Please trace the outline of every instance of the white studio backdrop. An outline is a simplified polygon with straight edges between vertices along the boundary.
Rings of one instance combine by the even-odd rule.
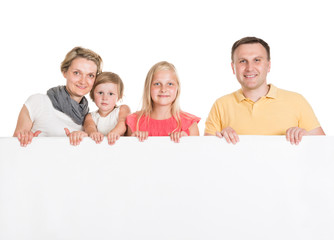
[[[272,68],[267,81],[281,88],[301,93],[310,103],[327,135],[334,135],[334,111],[330,103],[332,90],[334,86],[332,57],[334,52],[334,39],[332,27],[334,19],[330,0],[308,1],[266,1],[262,0],[248,1],[244,0],[236,1],[155,1],[151,0],[135,1],[38,1],[1,1],[0,10],[0,48],[1,56],[0,60],[2,91],[0,97],[2,114],[0,125],[0,137],[12,136],[20,109],[30,94],[44,93],[51,87],[66,84],[60,70],[60,64],[69,50],[76,46],[80,46],[91,49],[100,54],[104,61],[104,71],[111,71],[120,75],[125,85],[125,96],[122,103],[129,105],[132,111],[139,110],[145,77],[148,71],[156,62],[164,60],[172,62],[177,68],[181,81],[181,108],[202,118],[199,127],[202,136],[206,118],[215,99],[240,88],[230,66],[230,48],[235,41],[246,36],[256,36],[264,39],[271,46],[272,60]],[[95,104],[90,101],[90,110],[96,110]]]

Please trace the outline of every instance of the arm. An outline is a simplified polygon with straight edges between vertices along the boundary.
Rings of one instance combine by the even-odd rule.
[[[177,143],[179,142],[181,137],[188,136],[188,134],[184,131],[180,131],[182,132],[174,132],[170,134],[171,140]],[[189,136],[199,136],[199,131],[198,127],[197,122],[194,122],[189,128]]]
[[[137,137],[140,142],[142,142],[148,138],[148,132],[146,131],[137,131],[133,132],[130,126],[131,125],[133,125],[133,128],[136,129],[134,126],[135,126],[134,121],[133,123],[134,119],[136,122],[136,118],[131,118],[130,120],[130,124],[128,121],[127,126],[127,130],[125,134],[127,136]],[[139,113],[136,113],[134,114],[138,116]],[[132,116],[131,114],[130,116]],[[129,119],[128,120],[129,122]]]
[[[41,132],[42,131],[36,131],[34,134],[31,130],[33,126],[33,123],[31,119],[30,120],[29,112],[26,106],[24,105],[21,110],[18,117],[16,128],[14,132],[14,137],[17,137],[20,142],[21,146],[25,147],[26,146],[31,143],[33,137],[37,137]]]
[[[108,144],[113,145],[119,138],[125,134],[126,130],[127,130],[125,120],[126,122],[126,118],[130,113],[130,109],[127,105],[123,105],[119,107],[121,108],[120,109],[118,118],[118,122],[114,129],[113,129],[109,132],[107,136],[108,140]]]
[[[306,131],[305,129],[297,127],[291,127],[293,128],[289,128],[286,132],[286,140],[288,141],[292,144],[298,145],[301,141],[303,136],[318,135],[326,135],[321,127],[318,127],[309,131]]]
[[[85,117],[84,126],[84,130],[88,135],[91,138],[97,143],[101,143],[104,137],[104,135],[102,133],[98,132],[96,125],[90,113]]]

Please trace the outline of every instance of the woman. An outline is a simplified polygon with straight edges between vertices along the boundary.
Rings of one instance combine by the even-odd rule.
[[[13,137],[17,137],[20,142],[21,146],[26,146],[31,143],[33,137],[39,136],[65,136],[71,131],[77,131],[82,130],[82,126],[84,118],[89,111],[88,106],[88,100],[83,96],[90,92],[94,83],[96,77],[102,70],[102,60],[100,56],[91,50],[79,47],[75,47],[67,54],[64,60],[61,64],[61,71],[66,80],[66,86],[60,86],[49,89],[46,94],[36,94],[29,97],[22,108],[19,115],[16,128]]]

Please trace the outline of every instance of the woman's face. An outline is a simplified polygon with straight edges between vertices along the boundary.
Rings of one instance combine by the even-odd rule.
[[[67,71],[63,73],[63,74],[67,81],[66,88],[70,95],[72,99],[79,103],[84,95],[90,92],[94,83],[96,76],[97,70],[97,66],[93,61],[82,58],[77,58],[72,61],[70,66]]]

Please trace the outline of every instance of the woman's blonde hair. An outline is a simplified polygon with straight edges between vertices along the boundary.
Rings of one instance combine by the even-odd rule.
[[[102,59],[98,54],[91,50],[84,48],[80,47],[76,47],[69,51],[65,57],[65,58],[61,64],[61,72],[64,73],[68,70],[73,60],[74,60],[77,58],[84,58],[88,60],[92,61],[96,64],[97,68],[97,72],[96,75],[100,74],[102,71],[102,67],[103,63]]]
[[[174,131],[178,129],[180,126],[180,113],[181,111],[179,102],[180,100],[180,83],[178,75],[176,69],[174,65],[166,61],[161,61],[152,66],[148,73],[146,77],[143,94],[142,103],[142,107],[137,119],[137,131],[139,131],[139,121],[142,116],[146,116],[150,117],[150,115],[153,110],[153,101],[151,95],[151,87],[153,78],[155,73],[159,71],[164,71],[168,70],[174,72],[176,81],[178,86],[176,97],[174,101],[171,106],[171,112],[172,116],[177,120],[178,126]]]
[[[101,84],[108,83],[112,83],[117,85],[118,95],[118,100],[119,100],[123,97],[124,85],[121,79],[117,74],[110,72],[103,72],[98,75],[94,84],[91,91],[90,92],[90,96],[93,101],[95,100],[94,97],[94,92],[96,87]]]

